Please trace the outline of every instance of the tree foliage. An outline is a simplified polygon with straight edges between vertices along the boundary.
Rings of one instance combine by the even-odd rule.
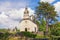
[[[54,6],[50,4],[47,2],[39,2],[39,4],[36,8],[35,14],[37,15],[37,19],[39,20],[41,24],[45,22],[41,21],[42,19],[46,22],[45,27],[46,25],[46,32],[48,32],[48,25],[53,23],[58,20],[56,18],[57,16]]]
[[[45,28],[46,26],[45,27],[46,23],[42,18],[41,21],[43,23],[40,23],[39,28],[40,31],[45,31],[47,29]]]
[[[53,25],[51,29],[51,34],[56,36],[60,36],[60,22],[58,22],[54,24]]]

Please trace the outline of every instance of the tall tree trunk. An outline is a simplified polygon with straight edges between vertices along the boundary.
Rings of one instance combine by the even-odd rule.
[[[48,25],[48,20],[46,16],[46,34],[48,37],[48,32],[49,28]]]

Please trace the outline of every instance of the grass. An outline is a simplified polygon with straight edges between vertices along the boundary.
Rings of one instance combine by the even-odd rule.
[[[0,32],[3,32],[4,33],[8,31],[7,29],[0,29]]]

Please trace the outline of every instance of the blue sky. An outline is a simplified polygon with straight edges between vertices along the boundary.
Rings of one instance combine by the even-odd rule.
[[[41,1],[45,1],[47,0],[0,0],[0,5],[1,5],[7,2],[11,3],[10,7],[11,6],[10,8],[15,8],[20,9],[18,8],[25,7],[27,5],[29,7],[33,9],[35,9],[35,7],[39,4],[37,3]],[[50,4],[53,4],[60,1],[60,0],[54,0],[53,2],[52,0]],[[26,5],[23,6],[24,3]],[[47,1],[50,2],[48,0]],[[19,4],[20,4],[20,5],[19,6]],[[22,4],[23,5],[21,5],[21,4]]]
[[[27,5],[29,7],[33,9],[35,9],[35,7],[39,4],[37,3],[41,0],[0,0],[0,3],[3,3],[8,2],[13,4],[10,4],[14,6],[12,6],[13,8],[16,7],[14,8],[19,7],[17,8],[23,7]],[[22,4],[26,4],[23,6],[24,5],[19,5],[18,7],[18,3]]]
[[[19,7],[17,6],[18,4],[16,3],[23,3],[21,4],[25,3],[26,3],[27,6],[33,9],[35,9],[35,7],[39,4],[37,3],[41,0],[0,0],[0,4],[3,3],[7,2],[12,3],[11,6],[13,4],[14,5],[18,7],[19,8],[20,6]],[[60,0],[54,0],[52,3],[54,4],[55,3],[60,1]],[[22,6],[23,5],[21,5],[21,6]],[[13,8],[14,8],[14,7],[13,6]]]
[[[46,2],[47,2],[51,4],[52,5],[54,5],[55,9],[56,12],[57,10],[57,14],[60,16],[60,5],[59,7],[60,3],[60,0],[0,0],[0,28],[15,28],[13,27],[18,26],[19,22],[23,17],[24,8],[27,6],[30,13],[29,15],[33,15],[35,11],[35,7],[38,6],[38,2],[43,2],[41,1]],[[57,19],[60,21],[60,17]]]

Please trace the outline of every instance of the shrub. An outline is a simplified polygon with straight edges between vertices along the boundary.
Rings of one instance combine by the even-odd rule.
[[[30,32],[22,32],[20,33],[26,37],[35,38],[36,36],[37,35]]]

